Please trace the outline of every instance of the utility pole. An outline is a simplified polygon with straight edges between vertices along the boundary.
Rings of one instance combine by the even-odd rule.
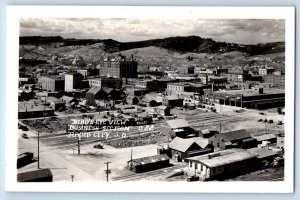
[[[109,164],[112,162],[104,162],[106,163],[103,163],[107,165],[107,169],[105,170],[104,170],[106,174],[107,180],[108,183],[109,179],[109,175],[111,172],[111,170],[109,170]]]
[[[266,117],[264,121],[265,123],[265,131],[267,135],[267,128],[266,124],[267,122]]]
[[[71,180],[73,183],[74,177],[75,175],[73,173],[71,176]]]
[[[219,133],[221,134],[222,129],[221,125],[222,127],[221,123],[221,121],[219,125],[220,127]]]
[[[78,155],[80,155],[80,138],[78,134],[77,144],[78,142],[77,147],[78,145]]]
[[[133,150],[131,148],[131,152],[130,163],[130,170],[132,170],[132,162],[133,154]]]
[[[37,148],[38,152],[37,151],[38,156],[37,154],[38,164],[38,169],[40,169],[40,164],[39,151],[40,147],[39,146],[40,140],[39,142],[40,138],[39,135],[40,137],[40,131],[36,132],[38,133],[38,144]]]

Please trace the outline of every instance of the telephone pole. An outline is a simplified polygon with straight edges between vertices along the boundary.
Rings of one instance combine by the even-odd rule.
[[[132,162],[133,154],[133,150],[131,148],[131,152],[130,163],[130,170],[132,170]]]
[[[78,148],[78,155],[80,155],[80,138],[78,134],[77,144]]]
[[[107,169],[105,170],[104,170],[106,174],[107,180],[108,183],[109,179],[109,175],[111,172],[111,170],[109,170],[109,164],[112,162],[104,162],[106,163],[103,163],[107,165]]]
[[[37,149],[38,153],[37,151],[38,156],[37,154],[38,164],[38,169],[40,169],[40,160],[39,156],[40,158],[39,154],[40,146],[39,148],[40,139],[39,135],[40,137],[40,131],[36,132],[38,133],[38,144]]]

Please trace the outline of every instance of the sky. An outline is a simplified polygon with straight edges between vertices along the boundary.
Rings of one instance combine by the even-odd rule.
[[[232,43],[249,44],[265,43],[270,42],[285,41],[285,21],[281,19],[194,19],[167,20],[147,19],[123,19],[112,18],[108,19],[88,18],[22,18],[20,21],[20,36],[60,36],[66,38],[91,39],[113,39],[122,42],[137,41],[175,36],[183,36],[194,35],[206,38],[211,38],[216,41],[223,41]]]

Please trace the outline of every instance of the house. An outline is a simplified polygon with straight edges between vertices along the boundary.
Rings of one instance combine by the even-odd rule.
[[[257,140],[258,144],[262,144],[263,141],[267,141],[271,143],[275,143],[277,142],[277,138],[276,135],[269,133],[271,134],[266,134],[254,136],[251,136]]]
[[[163,96],[163,101],[162,103],[163,105],[171,108],[178,107],[182,107],[183,105],[183,100],[185,99],[182,99],[176,96],[165,96],[164,98]]]
[[[41,169],[39,170],[31,171],[20,173],[17,174],[17,181],[20,182],[51,182],[53,181],[53,177],[52,173],[50,169]]]
[[[249,133],[246,130],[243,129],[239,130],[233,131],[217,134],[213,137],[209,138],[210,144],[214,146],[215,149],[223,149],[223,150],[231,148],[241,148],[245,149],[250,148],[257,147],[257,141],[255,138],[251,137]]]
[[[156,106],[158,107],[154,107],[154,109],[156,113],[161,115],[164,116],[170,116],[171,114],[171,109],[169,107],[165,106]]]
[[[165,154],[160,154],[162,155],[158,155],[140,158],[131,160],[127,162],[127,168],[136,173],[140,173],[154,170],[164,168],[170,166],[170,162],[169,164],[170,158]]]
[[[204,154],[213,152],[213,150],[212,146],[208,143],[208,139],[200,138],[198,137],[194,138],[184,139],[179,137],[175,137],[170,143],[169,145],[169,149],[171,150],[172,159],[174,159],[178,162],[182,161],[184,162],[186,158],[194,156],[202,155]]]
[[[197,137],[199,133],[192,128],[191,128],[187,121],[184,119],[175,119],[173,120],[167,120],[165,125],[162,125],[161,128],[161,133],[164,135],[168,135],[172,138],[179,137],[184,138]]]
[[[252,153],[246,150],[242,149],[230,149],[216,152],[203,155],[187,158],[188,164],[188,169],[198,174],[199,174],[200,178],[205,179],[215,179],[222,178],[225,176],[232,176],[235,174],[242,174],[240,173],[251,171],[253,166],[255,166],[256,156]]]

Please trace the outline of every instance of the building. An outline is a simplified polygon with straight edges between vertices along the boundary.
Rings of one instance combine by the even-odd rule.
[[[87,92],[86,93],[86,98],[87,104],[94,105],[96,104],[96,101],[94,100],[111,100],[115,101],[124,98],[125,96],[122,90],[112,88],[98,87],[93,87]]]
[[[250,76],[251,78],[251,74],[249,74],[247,70],[228,70],[227,74],[226,72],[221,73],[221,76],[227,77],[227,81],[230,82],[245,82]]]
[[[264,76],[265,75],[272,74],[275,70],[276,69],[269,67],[265,67],[267,68],[259,68],[259,75]]]
[[[250,148],[257,147],[257,141],[255,138],[251,137],[249,133],[246,130],[242,129],[240,130],[233,131],[222,133],[217,134],[213,137],[209,138],[210,144],[216,149],[221,149],[223,150],[233,148],[241,148],[246,149]]]
[[[270,133],[268,134],[258,135],[254,136],[256,135],[251,136],[256,139],[258,143],[258,144],[262,144],[263,141],[266,141],[271,143],[275,143],[277,142],[277,138],[275,134]]]
[[[31,90],[19,90],[18,93],[18,101],[27,101],[31,99],[34,99],[35,95],[35,94],[36,93]]]
[[[50,104],[50,107],[56,111],[62,109],[64,109],[66,104],[65,101],[64,101],[61,99],[54,97],[41,97],[41,99]]]
[[[125,58],[115,58],[113,59],[104,59],[102,66],[99,70],[100,70],[100,76],[114,77],[117,78],[136,78],[138,77],[137,73],[137,69],[138,63],[134,59],[128,60],[123,59]]]
[[[158,107],[154,107],[154,109],[155,113],[159,114],[163,116],[170,116],[171,114],[171,109],[169,107],[165,106],[156,106]]]
[[[285,75],[266,75],[262,78],[264,79],[264,83],[269,83],[272,87],[277,86],[285,86]]]
[[[139,102],[139,98],[135,96],[134,97],[130,96],[127,96],[126,98],[126,102],[129,104],[133,105],[137,105]]]
[[[90,79],[88,80],[90,88],[91,87],[95,87],[93,86],[99,87],[103,87],[112,88],[121,89],[122,87],[122,80],[121,78],[105,77],[100,77],[102,78],[98,78]]]
[[[184,74],[194,74],[195,70],[195,67],[193,66],[180,66],[182,67],[178,67],[177,70],[179,73]]]
[[[179,137],[175,137],[169,144],[169,148],[171,151],[172,159],[176,160],[178,162],[184,162],[186,158],[187,158],[213,152],[213,147],[209,144],[208,139],[201,138],[199,137],[184,139]]]
[[[145,172],[159,169],[164,168],[170,166],[169,160],[170,161],[169,157],[165,154],[160,154],[162,155],[158,155],[146,157],[135,159],[133,159],[127,162],[127,168],[136,173],[141,173]]]
[[[47,106],[38,104],[33,102],[19,102],[18,109],[18,119],[35,118],[40,117],[44,117],[53,116],[54,114],[54,110],[51,108]]]
[[[164,91],[167,87],[167,83],[171,81],[163,80],[157,80],[147,79],[145,80],[139,80],[137,81],[135,86],[138,88],[146,89],[150,91]]]
[[[31,171],[20,173],[17,174],[17,181],[20,182],[51,182],[53,181],[53,177],[52,173],[50,169],[38,169],[40,170]]]
[[[77,69],[77,73],[81,74],[83,76],[83,80],[84,78],[85,80],[88,75],[88,70],[84,69],[86,70],[81,69]]]
[[[242,174],[240,173],[251,171],[253,166],[255,166],[256,156],[252,153],[246,150],[242,149],[231,149],[227,150],[221,151],[198,156],[187,158],[188,164],[188,169],[198,174],[203,179],[216,179],[221,178],[225,176],[232,176],[235,174]]]
[[[178,137],[185,138],[197,137],[199,136],[197,131],[196,131],[192,128],[190,126],[186,120],[184,119],[174,119],[172,120],[167,120],[165,125],[162,125],[161,128],[161,133],[164,135],[170,136],[172,138]]]
[[[82,89],[82,85],[83,75],[79,73],[75,73],[73,74],[65,74],[65,90],[66,92],[70,92],[75,90],[78,89]]]
[[[163,96],[163,101],[162,103],[163,105],[171,108],[178,107],[182,107],[183,105],[183,100],[185,99],[182,99],[176,96],[165,96],[164,98]]]
[[[57,91],[60,92],[64,91],[65,83],[64,77],[60,76],[40,76],[38,79],[38,83],[42,88],[44,90],[51,92]]]
[[[218,91],[204,90],[204,95],[203,99],[207,102],[216,103],[233,106],[260,109],[265,109],[275,107],[280,107],[284,106],[285,102],[285,93],[284,89],[266,88],[251,88],[253,89],[235,90],[228,90]]]
[[[195,98],[195,96],[199,96],[204,94],[204,89],[211,87],[207,85],[203,85],[202,83],[182,82],[177,82],[179,83],[171,83],[167,84],[167,88],[166,91],[167,95],[172,96],[176,96],[182,98]]]
[[[65,95],[61,97],[60,100],[63,100],[61,101],[65,102],[66,106],[68,107],[76,105],[78,105],[79,101],[76,97],[70,97]]]

